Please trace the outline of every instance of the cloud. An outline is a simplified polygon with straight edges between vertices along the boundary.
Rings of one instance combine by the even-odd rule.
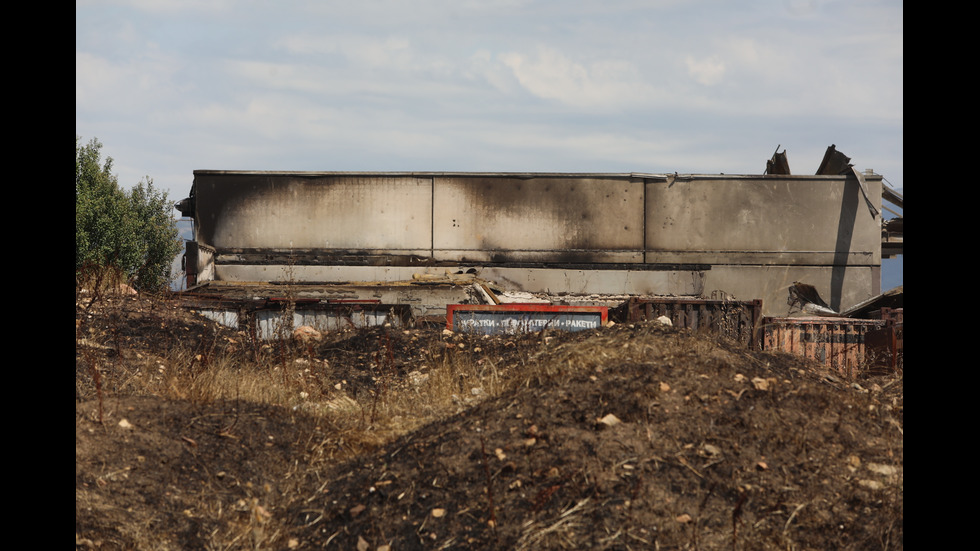
[[[359,34],[332,34],[327,36],[300,33],[287,35],[274,42],[274,46],[289,54],[308,59],[321,59],[325,55],[338,55],[347,61],[363,68],[389,68],[412,67],[415,62],[416,54],[413,49],[411,40],[401,36],[393,35],[385,37],[368,36]]]
[[[901,123],[903,111],[902,87],[884,83],[901,83],[902,67],[901,41],[890,35],[827,36],[822,34],[795,36],[791,31],[777,29],[758,37],[719,35],[697,52],[685,54],[684,65],[687,76],[702,86],[673,96],[692,110],[729,117],[734,113],[768,118],[799,119],[815,117],[822,124],[831,119],[841,121],[848,119]],[[892,63],[882,61],[892,59]]]
[[[814,171],[827,145],[835,143],[863,167],[873,167],[901,187],[902,69],[902,12],[900,4],[873,1],[841,5],[812,0],[744,4],[625,0],[601,5],[512,0],[455,2],[378,0],[367,3],[287,2],[80,0],[76,4],[76,134],[99,138],[132,184],[145,174],[185,195],[193,169],[400,170],[691,171],[759,172],[777,143],[789,150],[794,171]]]
[[[90,108],[102,101],[104,91],[118,89],[128,80],[124,69],[111,63],[106,59],[84,52],[76,52],[76,107],[82,106],[86,108]]]
[[[338,53],[341,49],[342,39],[333,34],[325,34],[291,33],[273,42],[273,47],[294,55],[317,55]]]
[[[141,0],[137,1],[129,0],[76,0],[76,12],[81,9],[90,10],[102,7],[116,7],[126,9],[133,9],[153,14],[217,13],[226,13],[236,8],[241,8],[242,3],[234,0]]]
[[[725,64],[715,56],[699,60],[689,55],[685,61],[688,71],[689,76],[699,83],[708,86],[714,85],[720,83],[725,72]]]
[[[172,100],[188,88],[187,83],[178,83],[175,77],[180,67],[179,62],[170,56],[149,50],[139,56],[119,61],[82,51],[76,51],[76,112],[80,109],[92,112],[108,112],[115,115],[149,111],[159,108],[162,103]]]
[[[498,55],[497,59],[507,67],[523,88],[535,96],[574,107],[605,110],[610,109],[616,110],[627,106],[645,102],[654,91],[651,86],[640,79],[638,69],[628,61],[620,59],[602,59],[585,63],[576,61],[556,49],[548,47],[540,47],[532,54],[513,52]]]

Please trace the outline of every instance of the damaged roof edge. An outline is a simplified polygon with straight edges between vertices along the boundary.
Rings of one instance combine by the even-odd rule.
[[[821,180],[845,178],[847,174],[835,175],[793,175],[737,174],[717,173],[713,174],[693,173],[652,173],[638,172],[620,173],[592,172],[582,173],[560,172],[437,172],[415,171],[298,171],[226,170],[194,169],[194,175],[286,175],[302,177],[340,176],[428,177],[498,177],[521,178],[581,178],[586,177],[636,179],[656,179],[661,180],[680,179],[757,179],[761,177],[781,179],[796,179],[801,180],[810,179]],[[864,176],[879,176],[876,174]]]

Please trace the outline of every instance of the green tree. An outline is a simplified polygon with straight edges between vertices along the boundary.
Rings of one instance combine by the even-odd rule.
[[[76,282],[82,281],[86,276],[108,270],[116,271],[137,289],[155,291],[164,289],[170,281],[172,263],[181,248],[177,227],[172,215],[172,206],[165,192],[155,189],[150,178],[146,177],[130,191],[121,190],[116,176],[112,172],[112,157],[101,160],[102,144],[95,138],[85,145],[80,145],[80,138],[76,136]]]

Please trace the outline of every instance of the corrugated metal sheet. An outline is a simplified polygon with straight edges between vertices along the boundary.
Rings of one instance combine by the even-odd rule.
[[[395,327],[402,327],[403,318],[383,309],[352,309],[348,308],[316,309],[303,309],[297,308],[291,317],[283,311],[273,310],[262,310],[255,312],[255,324],[256,336],[262,340],[272,340],[291,336],[294,329],[301,326],[309,326],[321,331],[332,331],[346,329],[379,326],[389,323]]]
[[[203,316],[224,326],[236,329],[239,329],[239,313],[235,310],[211,309],[203,309],[198,311]]]
[[[271,340],[291,337],[293,330],[301,326],[309,326],[321,331],[328,331],[376,326],[388,324],[394,327],[406,326],[412,318],[411,308],[407,305],[382,304],[378,301],[346,300],[331,301],[307,300],[296,300],[292,301],[272,299],[251,301],[247,300],[202,300],[199,296],[193,307],[200,314],[230,328],[251,333],[261,340]]]
[[[760,329],[763,350],[788,352],[817,361],[847,378],[852,378],[869,365],[866,346],[866,334],[884,327],[886,322],[879,320],[858,320],[847,318],[806,317],[802,318],[763,318]]]
[[[757,347],[757,340],[753,337],[755,329],[762,315],[762,300],[744,301],[666,297],[644,298],[632,297],[611,312],[610,316],[612,320],[621,323],[655,319],[664,316],[668,317],[675,327],[718,334],[752,347]]]

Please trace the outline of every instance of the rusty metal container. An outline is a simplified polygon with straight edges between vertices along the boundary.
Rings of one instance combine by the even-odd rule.
[[[885,374],[893,372],[903,367],[904,348],[903,343],[903,308],[892,308],[882,307],[878,313],[878,317],[884,322],[884,327],[870,331],[866,335],[866,345],[869,356],[869,368],[873,374]]]
[[[895,325],[903,325],[903,308],[894,308],[882,307],[880,310],[880,318]]]
[[[655,319],[661,316],[667,316],[674,326],[697,331],[704,331],[724,336],[753,348],[757,347],[758,340],[754,338],[754,331],[762,316],[762,300],[745,301],[667,297],[642,298],[632,297],[610,312],[610,319],[618,323],[633,322]]]
[[[852,378],[870,365],[866,341],[867,333],[885,328],[886,322],[879,320],[863,320],[847,318],[812,317],[786,318],[764,317],[759,329],[762,349],[770,351],[780,351],[799,355],[816,361],[828,368],[837,371],[842,377]]]

